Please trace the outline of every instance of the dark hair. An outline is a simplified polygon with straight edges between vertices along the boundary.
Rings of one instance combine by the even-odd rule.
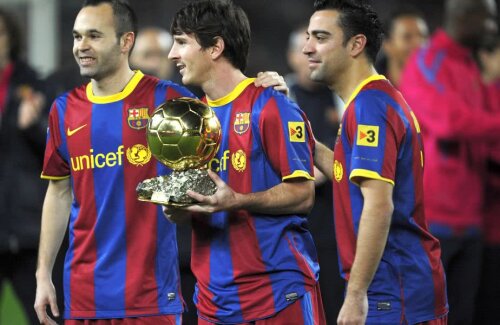
[[[234,4],[229,0],[203,0],[199,1],[192,1],[176,13],[171,26],[171,33],[174,35],[179,35],[183,33],[189,34],[193,34],[200,45],[204,49],[214,45],[216,42],[216,37],[222,37],[225,46],[222,55],[229,60],[231,64],[242,71],[246,70],[250,39],[250,25],[247,17],[242,8]]]
[[[384,24],[384,32],[386,37],[389,38],[391,37],[393,27],[396,20],[402,17],[412,17],[419,18],[425,21],[423,13],[414,7],[406,5],[406,6],[399,7],[391,12]]]
[[[12,61],[16,61],[20,59],[22,47],[22,40],[21,33],[19,27],[14,18],[11,14],[4,10],[0,8],[0,19],[3,20],[5,29],[9,42],[9,56]]]
[[[103,4],[108,4],[112,7],[115,23],[115,27],[118,39],[127,32],[132,32],[137,36],[138,28],[137,17],[135,13],[126,0],[85,0],[83,3],[82,8],[89,6],[97,6]]]
[[[340,12],[339,24],[344,34],[343,44],[346,45],[350,38],[358,34],[362,34],[366,36],[367,39],[366,48],[367,55],[371,62],[375,62],[376,57],[381,45],[383,38],[383,32],[382,25],[375,11],[368,5],[361,2],[357,2],[353,0],[315,0],[314,5],[315,11],[324,10],[335,10]]]

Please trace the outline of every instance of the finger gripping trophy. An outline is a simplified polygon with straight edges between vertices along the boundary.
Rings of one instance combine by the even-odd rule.
[[[145,180],[137,185],[138,200],[151,202],[165,205],[182,206],[196,203],[193,199],[186,194],[186,190],[193,190],[204,195],[212,195],[216,190],[216,186],[207,174],[207,164],[215,155],[219,148],[221,137],[221,129],[219,121],[215,113],[211,108],[201,101],[193,98],[182,97],[165,102],[157,107],[150,119],[147,128],[147,142],[153,156],[162,163],[173,170],[169,176],[161,176]]]

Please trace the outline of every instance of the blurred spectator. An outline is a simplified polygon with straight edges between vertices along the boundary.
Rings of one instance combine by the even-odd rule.
[[[390,80],[393,85],[398,86],[400,81],[402,71],[407,60],[413,51],[422,46],[428,40],[428,27],[423,15],[417,10],[411,7],[401,7],[392,12],[385,24],[385,39],[383,43],[383,51],[380,52],[380,57],[376,64],[376,69],[379,73],[384,75]]]
[[[444,29],[438,29],[431,38],[429,45],[412,55],[403,72],[400,88],[421,123],[425,152],[424,192],[426,213],[432,233],[439,238],[442,246],[442,259],[447,275],[448,293],[450,309],[449,324],[472,324],[476,296],[479,284],[482,246],[481,241],[482,208],[484,201],[483,193],[485,164],[484,149],[488,141],[498,141],[500,134],[500,116],[487,111],[487,102],[478,67],[472,55],[487,36],[497,32],[495,0],[446,0],[445,6]]]
[[[21,39],[18,27],[9,13],[0,8],[0,150],[2,158],[0,162],[0,261],[0,290],[5,280],[10,280],[31,324],[38,324],[37,318],[33,310],[36,284],[33,274],[36,266],[41,210],[46,185],[40,178],[47,127],[45,97],[42,92],[42,85],[34,70],[21,59]],[[59,287],[62,281],[54,281]]]
[[[155,27],[147,27],[139,30],[134,48],[131,54],[130,60],[132,68],[138,69],[147,74],[153,75],[161,79],[168,80],[172,79],[173,63],[168,58],[168,54],[172,46],[173,39],[170,33],[166,30]]]
[[[478,297],[475,324],[498,324],[498,318],[497,308],[500,302],[500,282],[498,278],[500,271],[500,162],[500,141],[491,145],[487,151],[487,169],[485,187],[485,197],[483,226],[484,238],[483,260]],[[487,88],[487,94],[490,105],[489,107],[492,113],[500,117],[500,35],[497,35],[488,39],[482,46],[477,53],[478,62],[481,68],[482,78]]]
[[[340,118],[337,107],[340,100],[326,85],[311,80],[307,56],[301,52],[306,42],[307,25],[303,25],[290,33],[287,53],[288,63],[294,73],[284,76],[290,91],[289,95],[306,114],[311,124],[315,137],[332,148],[338,131]],[[333,206],[330,199],[333,197],[331,184],[324,179],[316,183],[315,192],[315,204],[308,218],[310,229],[316,245],[321,269],[320,276],[320,286],[328,324],[334,324],[343,301],[344,283],[340,276],[338,268],[336,243],[334,234],[333,211]],[[316,179],[321,178],[319,170],[315,170]]]

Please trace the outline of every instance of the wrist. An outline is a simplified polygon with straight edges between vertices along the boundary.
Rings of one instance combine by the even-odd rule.
[[[247,201],[247,195],[235,192],[234,193],[234,197],[231,203],[230,210],[236,210],[243,209],[247,209],[248,202]]]
[[[349,284],[346,292],[346,296],[349,296],[353,298],[362,298],[367,295],[367,289],[360,288],[353,286],[349,286]]]
[[[39,267],[36,271],[35,276],[37,280],[44,280],[51,279],[51,275],[52,271],[47,268],[43,267]]]

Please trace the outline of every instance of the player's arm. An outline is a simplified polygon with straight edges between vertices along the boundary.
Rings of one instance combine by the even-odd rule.
[[[52,313],[55,317],[59,316],[59,312],[56,299],[56,294],[54,286],[52,282],[52,271],[56,257],[64,237],[69,218],[72,197],[71,196],[70,183],[69,178],[61,180],[51,180],[47,190],[43,206],[37,269],[36,271],[37,289],[36,293],[35,308],[38,318],[42,324],[56,324],[47,313],[47,305],[49,305]]]
[[[346,295],[343,305],[338,317],[338,324],[364,324],[367,314],[368,309],[367,290],[375,274],[378,267],[384,251],[390,227],[393,210],[392,194],[393,190],[393,185],[384,181],[372,179],[365,179],[359,183],[364,201],[358,232],[355,256],[347,286]]]
[[[315,146],[314,157],[314,164],[316,168],[330,180],[334,179],[333,178],[333,165],[334,155],[333,151],[323,144],[316,140]]]
[[[192,212],[211,213],[226,210],[234,210],[243,209],[257,213],[276,215],[293,214],[307,214],[311,209],[314,203],[314,181],[302,178],[290,179],[279,184],[267,190],[259,192],[244,194],[235,192],[216,174],[209,170],[209,175],[215,183],[218,189],[214,195],[210,196],[205,196],[188,190],[188,195],[200,202],[200,204],[189,207],[185,209]]]

